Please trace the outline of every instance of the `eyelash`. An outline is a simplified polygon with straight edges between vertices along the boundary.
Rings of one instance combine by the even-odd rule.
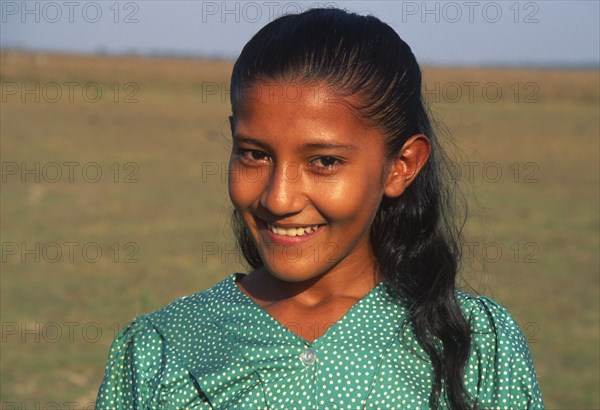
[[[342,160],[336,157],[325,155],[327,156],[320,156],[316,157],[310,161],[311,167],[314,173],[331,173],[337,171],[338,167],[344,163]],[[250,149],[237,149],[237,154],[241,159],[241,161],[247,165],[254,165],[258,162],[265,161],[264,159],[258,159],[254,158],[254,154],[261,154],[266,158],[268,158],[268,155],[262,151]],[[326,159],[328,162],[332,161],[335,163],[328,165],[323,165],[321,166],[311,165],[316,161],[320,160],[321,162]]]
[[[321,156],[314,159],[311,162],[318,160],[321,160],[321,164],[324,159],[332,160],[334,163],[330,165],[314,166],[312,167],[319,173],[331,173],[336,171],[343,162],[338,158],[331,156]]]
[[[239,149],[238,148],[237,153],[240,157],[242,160],[247,162],[250,161],[254,162],[255,161],[261,161],[261,159],[257,159],[253,157],[249,158],[244,155],[248,154],[253,155],[251,154],[257,153],[264,154],[266,157],[267,155],[261,151],[248,149]]]

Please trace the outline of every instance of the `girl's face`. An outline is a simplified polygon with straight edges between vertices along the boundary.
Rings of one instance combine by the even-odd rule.
[[[233,203],[252,236],[268,272],[280,280],[295,282],[309,280],[328,272],[361,271],[372,268],[373,254],[369,238],[370,226],[383,196],[388,172],[383,137],[378,130],[365,126],[341,100],[331,93],[326,93],[323,86],[266,83],[257,85],[241,99],[231,120],[233,139],[233,145],[230,159],[229,192]]]

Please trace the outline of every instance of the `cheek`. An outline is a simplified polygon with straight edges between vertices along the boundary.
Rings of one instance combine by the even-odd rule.
[[[247,207],[259,199],[263,191],[268,180],[263,174],[267,173],[266,169],[256,168],[249,168],[236,165],[235,161],[230,161],[228,176],[228,190],[231,201],[236,208],[241,209]]]
[[[355,173],[338,177],[332,177],[331,181],[321,184],[318,188],[318,195],[313,196],[314,202],[321,212],[332,220],[344,221],[360,223],[365,219],[370,218],[376,211],[383,194],[383,192],[378,183],[379,179],[379,173],[368,171],[361,173]]]

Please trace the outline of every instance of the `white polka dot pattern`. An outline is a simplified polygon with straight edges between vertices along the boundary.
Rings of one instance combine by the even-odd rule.
[[[410,324],[405,324],[406,309],[390,297],[381,282],[315,341],[308,342],[277,321],[239,289],[235,283],[238,274],[232,274],[208,290],[180,299],[153,313],[135,318],[115,339],[111,347],[104,380],[99,390],[96,409],[270,409],[274,410],[355,409],[427,409],[432,380],[432,367],[424,351],[416,341]],[[457,298],[474,331],[473,344],[464,379],[469,394],[478,400],[478,407],[488,409],[544,409],[529,348],[521,330],[507,310],[489,298],[457,291]]]

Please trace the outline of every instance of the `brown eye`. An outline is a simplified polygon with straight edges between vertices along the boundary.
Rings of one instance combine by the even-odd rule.
[[[329,156],[322,156],[314,159],[310,162],[310,164],[312,171],[317,174],[326,174],[328,175],[336,173],[343,164],[345,162],[340,159],[335,157]]]
[[[268,155],[265,153],[261,151],[255,150],[247,150],[241,149],[237,151],[239,152],[238,153],[243,160],[251,162],[268,160]]]
[[[324,156],[318,158],[314,160],[315,164],[319,167],[328,168],[332,168],[339,164],[340,160],[334,157],[328,156]]]

